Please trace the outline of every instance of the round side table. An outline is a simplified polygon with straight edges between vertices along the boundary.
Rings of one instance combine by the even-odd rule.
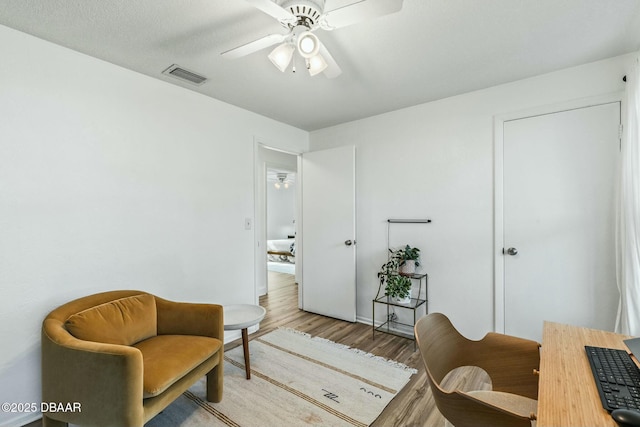
[[[235,305],[223,306],[224,314],[224,330],[236,330],[241,329],[245,363],[246,378],[250,379],[249,341],[248,338],[248,327],[258,324],[266,316],[266,309],[258,305],[244,304],[239,304]]]

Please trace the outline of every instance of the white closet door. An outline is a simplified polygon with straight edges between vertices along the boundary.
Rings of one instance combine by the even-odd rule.
[[[507,252],[504,256],[505,333],[541,341],[543,320],[548,320],[582,326],[611,330],[614,326],[618,295],[615,273],[614,218],[619,142],[620,104],[617,102],[504,122],[504,245]]]

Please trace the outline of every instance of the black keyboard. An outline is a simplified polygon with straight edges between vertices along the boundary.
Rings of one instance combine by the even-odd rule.
[[[604,408],[609,411],[622,408],[640,410],[640,370],[626,351],[607,348],[584,346],[590,363],[596,385]]]

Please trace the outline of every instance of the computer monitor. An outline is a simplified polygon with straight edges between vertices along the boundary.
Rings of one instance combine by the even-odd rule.
[[[630,339],[624,340],[625,345],[626,345],[632,355],[633,354],[640,362],[640,338],[634,338]]]

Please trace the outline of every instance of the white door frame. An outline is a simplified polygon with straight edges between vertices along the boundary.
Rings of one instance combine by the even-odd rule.
[[[589,107],[616,102],[620,102],[623,107],[624,92],[617,92],[598,96],[579,99],[561,103],[543,106],[521,111],[494,116],[494,331],[504,334],[505,328],[505,301],[504,294],[505,290],[504,275],[504,256],[502,252],[504,245],[504,207],[503,203],[504,191],[504,123],[509,121]]]
[[[300,160],[301,152],[294,152],[277,148],[258,137],[254,137],[254,144],[254,262],[254,303],[258,304],[261,290],[267,286],[266,241],[266,162],[260,155],[260,148],[276,151],[297,157],[297,164],[298,172],[300,169]],[[300,199],[301,201],[301,185],[296,185],[296,224],[295,228],[296,232],[296,240],[303,237],[296,231],[300,230],[301,224]],[[296,241],[296,281],[299,285],[299,289],[302,289],[301,277],[302,265],[302,254],[299,252],[300,244]],[[300,290],[299,295],[300,302],[302,292]]]

